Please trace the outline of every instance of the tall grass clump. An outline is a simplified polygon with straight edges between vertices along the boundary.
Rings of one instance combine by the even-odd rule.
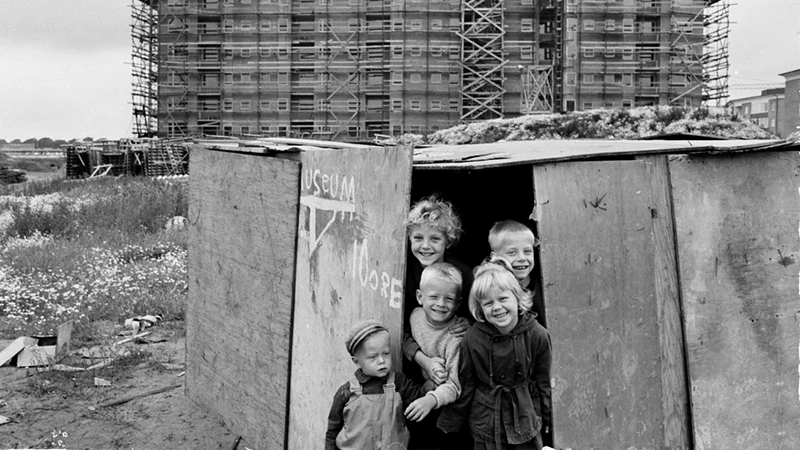
[[[76,182],[54,181],[34,183],[9,195],[0,196],[0,339],[31,333],[47,333],[67,320],[75,320],[78,334],[82,328],[88,332],[92,322],[100,320],[120,321],[135,315],[160,313],[167,319],[182,319],[187,288],[185,231],[165,231],[165,223],[174,216],[187,216],[188,204],[186,182],[167,182],[145,178],[122,177]]]

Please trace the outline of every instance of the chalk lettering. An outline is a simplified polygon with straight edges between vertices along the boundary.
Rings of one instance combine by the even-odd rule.
[[[378,276],[377,271],[373,269],[370,273],[369,280],[370,286],[373,290],[377,290],[379,285],[379,280]]]
[[[330,194],[331,198],[336,198],[337,194],[338,194],[339,184],[339,176],[337,175],[333,175],[335,176],[330,177]]]
[[[306,193],[315,196],[323,197],[334,200],[355,204],[356,191],[356,187],[355,177],[342,174],[336,174],[324,173],[319,169],[304,169],[301,178],[301,190]]]
[[[353,245],[351,275],[352,281],[359,281],[363,288],[368,288],[377,293],[380,287],[380,296],[386,300],[388,297],[390,307],[400,309],[402,306],[402,282],[398,278],[392,277],[387,272],[369,268],[370,262],[368,245],[368,241],[365,239],[360,243],[356,240]]]
[[[348,186],[346,177],[342,177],[342,189],[340,193],[340,200],[349,202],[355,204],[355,182],[354,177],[350,177],[350,181]]]
[[[369,264],[368,247],[367,240],[364,240],[362,243],[360,255],[358,258],[359,266],[359,276],[362,286],[366,287],[368,282],[369,270]]]
[[[310,253],[313,253],[319,246],[322,238],[335,221],[338,212],[343,219],[345,212],[349,212],[352,220],[355,209],[355,205],[347,202],[343,202],[311,195],[304,195],[300,197],[300,203],[309,208],[308,227],[306,231],[310,245]],[[317,221],[318,211],[326,211],[332,213],[330,218],[321,231],[317,234]]]
[[[384,298],[388,298],[388,293],[387,291],[390,286],[391,282],[389,275],[385,272],[383,272],[381,278],[381,296]]]
[[[402,288],[402,284],[400,280],[396,278],[392,278],[391,283],[390,298],[389,303],[390,307],[400,309],[402,308],[403,293]]]
[[[320,173],[320,169],[316,169],[315,171],[314,169],[314,178],[313,176],[314,182],[314,188],[313,195],[319,196],[320,192],[320,188],[318,182],[318,178]]]

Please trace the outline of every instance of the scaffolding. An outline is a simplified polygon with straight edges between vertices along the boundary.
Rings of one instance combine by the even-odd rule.
[[[138,135],[177,139],[198,136],[246,136],[291,137],[361,141],[380,135],[425,134],[465,122],[596,107],[623,107],[656,104],[699,105],[705,95],[713,98],[712,83],[727,83],[726,74],[710,72],[722,67],[708,50],[708,44],[727,44],[702,31],[728,13],[711,14],[703,10],[718,3],[704,0],[640,0],[579,2],[572,0],[270,0],[139,0],[134,9],[134,109]]]
[[[461,122],[470,122],[504,117],[504,106],[503,97],[506,92],[504,85],[504,68],[508,63],[504,53],[504,37],[506,33],[504,22],[505,0],[462,0],[461,32],[457,34],[462,39],[461,46],[462,86],[461,90],[462,100]]]
[[[132,95],[134,134],[140,138],[153,137],[157,135],[158,97],[158,17],[157,10],[152,3],[153,0],[132,0],[132,22],[131,26],[132,48]]]
[[[703,54],[702,60],[704,73],[703,98],[707,105],[722,106],[727,102],[728,96],[729,66],[728,38],[730,27],[729,15],[730,5],[728,0],[708,1],[705,12]]]
[[[720,7],[725,1],[691,0],[639,0],[622,2],[568,2],[564,7],[566,26],[562,75],[565,81],[561,86],[565,110],[656,105],[699,106],[711,97],[719,97],[722,83],[727,83],[727,55],[727,29],[727,7]],[[718,46],[713,54],[708,53],[710,42]],[[709,26],[715,30],[709,35]]]
[[[523,72],[522,77],[521,113],[525,114],[554,113],[555,109],[553,85],[553,65],[535,65],[526,67],[520,66],[520,68]]]

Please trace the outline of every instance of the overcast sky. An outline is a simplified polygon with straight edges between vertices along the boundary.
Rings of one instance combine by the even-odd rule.
[[[130,0],[0,0],[0,137],[10,141],[15,138],[45,137],[66,139],[90,136],[117,139],[132,134],[130,62],[131,58],[130,17]],[[731,98],[759,94],[760,87],[747,90],[736,86],[784,82],[777,74],[800,68],[800,0],[741,0],[731,8],[731,31],[729,43],[731,67]]]

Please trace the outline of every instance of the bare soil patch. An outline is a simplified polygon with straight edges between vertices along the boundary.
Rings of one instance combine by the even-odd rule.
[[[119,346],[131,351],[128,355],[115,357],[113,364],[99,369],[75,372],[7,367],[0,367],[0,415],[10,418],[11,422],[0,426],[0,448],[139,449],[232,449],[237,438],[216,415],[197,406],[184,394],[185,376],[180,375],[185,367],[185,340],[182,323],[161,323],[151,329],[150,340],[166,339],[157,343],[127,343]],[[80,356],[79,349],[74,348],[61,364],[77,367],[87,367],[96,361]],[[101,406],[110,401],[177,384],[177,388],[138,398],[113,406]],[[95,376],[109,381],[111,386],[95,386]],[[91,342],[80,347],[92,348]]]

